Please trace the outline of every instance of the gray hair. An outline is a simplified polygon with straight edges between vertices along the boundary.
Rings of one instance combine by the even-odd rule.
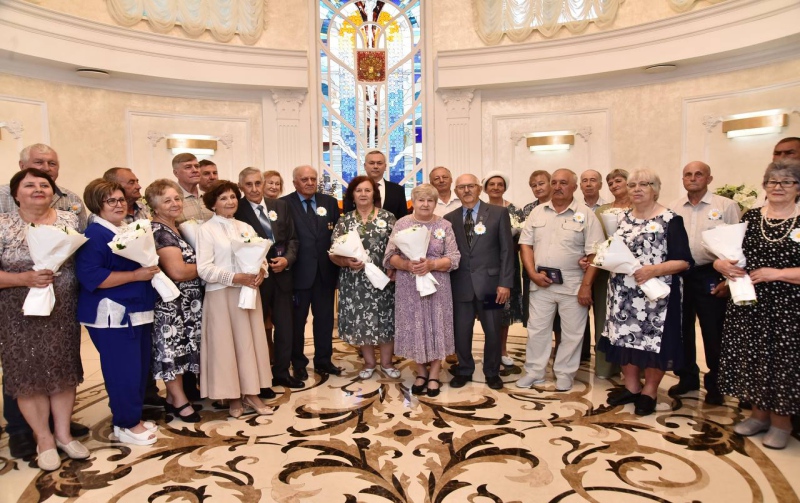
[[[132,172],[132,170],[128,168],[124,167],[112,167],[104,173],[102,178],[108,181],[115,182],[119,182],[118,177],[118,172],[121,170],[127,170]]]
[[[315,171],[318,177],[319,175],[316,169],[309,165],[302,165],[294,168],[292,172],[292,176],[293,180],[297,180],[299,171],[304,169],[309,168]]]
[[[435,187],[431,184],[427,183],[423,183],[413,188],[411,192],[411,200],[414,201],[422,197],[427,197],[431,198],[435,201],[438,200],[438,192]]]
[[[555,172],[561,171],[565,171],[569,173],[570,175],[570,180],[572,184],[577,185],[578,185],[579,179],[578,175],[573,171],[567,168],[560,168],[556,170],[555,170],[553,174],[555,174]]]
[[[160,203],[161,198],[167,189],[171,188],[176,191],[181,200],[183,200],[183,192],[178,183],[170,179],[165,179],[161,178],[154,181],[145,189],[144,196],[146,202],[153,212],[156,213],[156,209]],[[115,182],[115,180],[108,180],[104,175],[104,179]]]
[[[781,159],[769,164],[766,169],[764,175],[762,185],[764,187],[766,186],[766,182],[771,178],[779,176],[787,176],[793,178],[800,185],[800,160],[794,159]]]
[[[631,173],[628,179],[629,182],[635,182],[644,181],[650,183],[655,193],[654,201],[655,199],[657,201],[660,194],[661,184],[660,178],[654,171],[647,169],[638,169]]]
[[[28,146],[22,149],[20,153],[20,161],[24,164],[28,162],[30,158],[32,150],[43,153],[47,153],[56,152],[50,146],[42,143],[37,143]]]
[[[250,175],[257,174],[263,179],[263,175],[259,169],[252,167],[246,167],[239,173],[238,182],[240,186],[241,186],[245,178]]]

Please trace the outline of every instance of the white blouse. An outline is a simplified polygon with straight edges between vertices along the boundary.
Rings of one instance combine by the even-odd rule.
[[[233,283],[234,274],[241,272],[237,266],[231,246],[231,241],[241,241],[243,233],[247,232],[251,235],[256,235],[254,229],[248,224],[232,218],[227,218],[214,215],[211,219],[201,225],[198,230],[197,245],[197,266],[198,274],[206,283],[206,291],[212,291],[222,289],[226,287],[241,287]]]

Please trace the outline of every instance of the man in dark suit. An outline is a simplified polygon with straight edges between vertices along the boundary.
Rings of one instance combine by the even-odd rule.
[[[287,202],[277,199],[264,198],[262,173],[256,168],[246,168],[239,173],[239,186],[244,195],[239,204],[235,218],[251,225],[260,237],[271,240],[273,244],[267,256],[269,263],[269,273],[260,286],[261,298],[265,317],[270,314],[274,327],[274,344],[273,385],[294,388],[304,388],[304,382],[289,374],[289,367],[292,360],[293,339],[294,335],[292,328],[293,296],[293,286],[291,266],[295,263],[299,246],[293,218]],[[298,346],[302,348],[302,338]]]
[[[334,299],[338,276],[338,267],[331,262],[327,253],[331,245],[332,232],[340,216],[337,199],[317,191],[318,172],[311,166],[301,166],[293,169],[293,181],[296,191],[283,197],[290,207],[299,243],[297,258],[293,271],[294,287],[294,331],[293,342],[296,346],[292,353],[292,362],[295,377],[304,381],[308,376],[306,368],[308,361],[302,350],[306,320],[310,309],[313,313],[314,369],[317,373],[340,375],[341,369],[332,364],[332,336],[334,321]]]
[[[366,154],[364,165],[366,175],[372,179],[378,185],[380,196],[380,207],[394,214],[397,220],[409,214],[404,188],[398,184],[384,179],[384,175],[386,170],[387,165],[386,158],[381,151],[375,150]],[[344,212],[347,213],[355,209],[354,203],[350,200],[344,202]]]
[[[455,346],[459,364],[450,369],[454,376],[450,383],[450,387],[459,388],[471,381],[475,366],[472,351],[473,328],[476,313],[485,334],[483,369],[487,384],[491,389],[502,389],[503,383],[499,376],[501,349],[500,333],[503,307],[510,295],[513,279],[514,250],[509,213],[505,208],[482,203],[479,198],[481,187],[475,175],[467,174],[457,177],[455,191],[463,206],[443,216],[452,224],[461,257],[458,269],[451,272],[451,284],[453,296]]]

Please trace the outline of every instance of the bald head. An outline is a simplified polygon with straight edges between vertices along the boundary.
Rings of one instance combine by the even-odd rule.
[[[307,198],[312,196],[316,193],[318,176],[317,170],[311,166],[307,165],[295,167],[293,173],[293,183],[297,192]]]
[[[699,161],[692,161],[683,168],[682,175],[683,185],[690,199],[700,199],[706,194],[709,184],[713,179],[710,166],[703,162]]]
[[[481,187],[478,179],[475,175],[469,174],[465,174],[459,176],[456,180],[456,188],[455,186],[456,195],[459,199],[464,207],[469,208],[473,208],[478,202],[481,191]]]

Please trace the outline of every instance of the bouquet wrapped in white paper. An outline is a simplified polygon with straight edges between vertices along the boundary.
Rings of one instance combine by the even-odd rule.
[[[619,208],[610,208],[599,215],[607,236],[612,236],[617,231],[619,215],[623,210]]]
[[[592,266],[618,274],[633,275],[635,271],[643,267],[642,265],[619,236],[613,236],[598,246]],[[664,282],[658,278],[651,278],[639,286],[648,298],[652,301],[661,299],[669,295],[670,291],[670,287]]]
[[[520,219],[518,215],[514,213],[510,213],[510,219],[512,236],[519,235],[524,227],[525,221]]]
[[[355,259],[365,263],[364,271],[371,284],[382,291],[391,279],[377,266],[373,264],[369,256],[364,247],[358,232],[352,230],[347,233],[340,236],[335,240],[329,251],[329,254]]]
[[[156,249],[152,228],[149,220],[141,219],[121,227],[119,232],[108,245],[113,253],[138,263],[144,267],[152,267],[158,265],[159,259]],[[151,283],[165,302],[169,302],[179,297],[180,292],[172,280],[161,271],[152,278]]]
[[[49,225],[36,225],[32,224],[28,227],[26,238],[31,258],[34,263],[33,271],[49,270],[56,274],[66,260],[71,256],[87,241],[86,237],[69,227],[60,227]],[[35,287],[30,289],[23,305],[23,312],[25,316],[50,316],[55,303],[55,295],[52,283],[46,287]]]
[[[250,274],[257,274],[262,267],[269,250],[272,245],[271,241],[246,232],[241,235],[243,241],[232,241],[231,246],[236,262],[237,266],[243,273]],[[243,285],[240,290],[238,307],[242,309],[256,309],[257,290]],[[265,277],[269,274],[265,268]]]
[[[194,219],[190,219],[185,221],[178,226],[178,229],[183,239],[196,251],[197,249],[197,235],[199,227],[202,223],[202,221],[198,221]]]
[[[426,227],[418,225],[413,226],[398,232],[391,238],[393,242],[402,253],[411,260],[420,260],[426,257],[430,238],[430,232]],[[422,276],[416,275],[416,288],[422,297],[435,293],[438,282],[430,272]]]
[[[704,247],[711,253],[719,258],[729,260],[737,260],[737,266],[744,268],[746,261],[742,246],[747,226],[747,221],[738,224],[728,225],[723,225],[702,232],[702,239]],[[737,305],[748,305],[756,302],[756,293],[750,277],[747,273],[743,278],[728,279],[727,283],[730,289],[733,302]]]

